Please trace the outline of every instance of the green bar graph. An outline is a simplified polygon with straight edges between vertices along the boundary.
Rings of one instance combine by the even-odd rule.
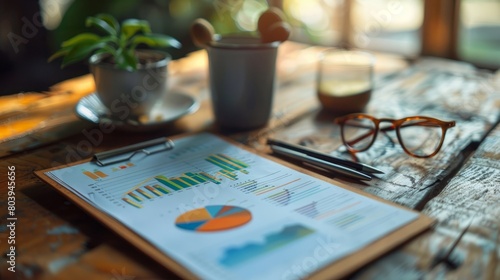
[[[122,200],[131,205],[137,208],[142,208],[142,205],[139,204],[127,198],[122,198]]]
[[[148,199],[152,199],[153,197],[149,194],[145,192],[145,191],[141,189],[137,189],[136,191]]]
[[[220,184],[222,182],[213,176],[205,172],[202,172],[198,174],[204,178],[205,178],[210,181],[216,184]]]
[[[169,191],[165,188],[159,185],[155,184],[153,187],[159,191],[165,194],[167,194],[171,191]]]
[[[222,172],[233,177],[237,177],[238,176],[234,173],[226,170],[221,170],[221,172]]]
[[[224,154],[210,154],[205,160],[219,167],[223,170],[231,172],[234,174],[234,171],[240,171],[241,173],[248,174],[248,171],[243,169],[249,167],[249,165],[239,160],[230,157]],[[228,173],[224,173],[223,176],[227,177],[227,175],[232,175]],[[236,177],[233,178],[236,179]]]
[[[187,177],[187,175],[188,174],[183,174],[186,175],[186,176],[183,176],[182,176],[178,178],[185,182],[189,184],[191,186],[197,185],[198,183],[198,182],[189,177]]]
[[[176,184],[166,177],[162,175],[158,175],[160,176],[156,176],[155,179],[164,185],[174,190],[180,190],[184,189],[180,185]]]
[[[159,183],[168,188],[168,190],[165,188],[155,184],[154,190],[158,191],[156,192],[148,188],[149,191],[158,196],[160,192],[164,194],[168,193],[170,189],[176,191],[195,186],[202,183],[211,182],[218,184],[222,183],[220,179],[206,172],[186,172],[177,177],[167,177],[163,175],[159,175],[154,177]],[[204,159],[217,167],[222,168],[216,174],[219,176],[223,176],[231,180],[237,180],[237,176],[236,171],[239,171],[248,175],[248,171],[242,169],[250,166],[243,162],[223,154],[212,154]]]
[[[163,194],[154,188],[148,185],[149,186],[145,186],[145,188],[155,195],[158,196],[158,197],[163,195]]]
[[[210,154],[205,159],[206,161],[221,169],[215,171],[211,167],[209,172],[185,172],[175,177],[168,177],[164,175],[158,175],[153,178],[160,184],[144,182],[140,184],[149,184],[135,187],[124,194],[122,200],[133,207],[142,208],[145,201],[153,199],[157,197],[159,198],[166,194],[169,194],[173,191],[178,191],[192,187],[201,184],[211,182],[220,185],[225,178],[234,181],[238,179],[238,172],[249,174],[244,168],[248,168],[249,165],[239,160],[230,157],[224,154]],[[245,188],[249,185],[253,186],[256,182],[246,182],[238,187]],[[91,175],[97,176],[92,173]]]
[[[182,187],[183,188],[187,188],[191,186],[180,178],[178,177],[176,178],[171,178],[170,181]]]
[[[128,193],[127,193],[130,197],[139,202],[143,201],[142,200],[137,194],[130,192]]]
[[[207,160],[207,161],[223,169],[230,170],[228,171],[232,171],[239,170],[235,168],[230,166],[230,165],[224,163],[217,159],[212,156],[209,157],[205,159]]]
[[[248,168],[249,166],[249,165],[243,162],[236,159],[235,159],[223,154],[218,154],[216,155],[227,160],[238,165],[242,168]]]
[[[195,180],[199,183],[203,183],[207,181],[207,180],[201,177],[194,173],[190,172],[186,172],[185,175],[190,177],[191,178]]]
[[[238,170],[242,168],[238,165],[221,157],[217,155],[212,155],[208,157],[210,158],[217,161],[218,162],[227,166],[228,166],[234,170]]]
[[[221,170],[220,172],[227,176],[232,177],[230,178],[236,179],[237,177],[238,176],[234,173],[226,170]]]

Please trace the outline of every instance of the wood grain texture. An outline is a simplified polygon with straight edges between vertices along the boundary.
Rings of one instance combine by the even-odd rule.
[[[412,241],[400,250],[381,259],[354,275],[352,279],[500,279],[500,161],[500,126],[497,126],[486,138],[472,156],[440,193],[426,204],[422,212],[438,220],[436,226],[429,232]],[[466,231],[450,254],[451,263],[456,265],[456,268],[444,263],[432,267],[432,260],[441,252],[449,250],[454,242],[458,239],[462,231]]]
[[[492,83],[493,75],[479,72],[466,64],[430,59],[420,61],[404,71],[376,77],[376,86],[366,112],[377,117],[399,118],[416,115],[430,116],[445,120],[455,120],[458,124],[447,132],[443,148],[435,157],[428,159],[416,159],[404,153],[394,133],[380,133],[375,143],[368,151],[356,154],[357,160],[377,167],[386,173],[370,182],[369,186],[360,183],[360,188],[381,197],[414,209],[420,208],[427,197],[444,186],[442,182],[459,167],[464,159],[462,153],[471,145],[480,141],[498,121],[500,102],[499,88]],[[350,158],[342,146],[339,127],[331,123],[336,115],[321,111],[317,111],[292,126],[276,133],[275,137],[295,143],[303,144],[339,157]]]

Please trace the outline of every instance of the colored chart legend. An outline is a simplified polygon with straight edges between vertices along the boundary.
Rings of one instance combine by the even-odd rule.
[[[101,178],[106,178],[108,175],[101,171],[97,170],[93,171],[83,170],[83,174],[90,178],[94,180],[97,180]]]
[[[108,174],[107,174],[102,171],[97,169],[93,171],[86,170],[82,170],[82,173],[88,177],[93,180],[97,180],[102,179],[108,177]],[[111,171],[115,172],[116,171],[122,170],[134,166],[134,164],[129,162],[130,163],[127,163],[117,167],[114,167]]]
[[[235,206],[219,205],[213,205],[191,210],[181,215],[176,219],[175,224],[178,227],[186,230],[202,232],[217,231],[227,230],[241,226],[247,223],[251,220],[252,216],[250,212],[243,208]]]
[[[113,172],[125,169],[131,167],[136,166],[133,163],[129,162],[127,163],[126,163],[117,167],[114,167],[112,170]]]

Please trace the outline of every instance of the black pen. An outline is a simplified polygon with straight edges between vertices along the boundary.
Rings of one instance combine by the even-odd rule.
[[[348,167],[325,161],[293,150],[274,145],[270,145],[273,152],[279,155],[285,156],[302,162],[307,164],[334,172],[339,173],[343,175],[362,180],[370,180],[373,178],[367,174],[357,171]]]
[[[308,155],[309,156],[339,165],[349,167],[358,171],[366,172],[376,174],[383,174],[384,172],[378,169],[363,163],[358,163],[334,157],[330,155],[323,153],[301,146],[273,139],[268,139],[266,144],[285,148],[291,150]]]

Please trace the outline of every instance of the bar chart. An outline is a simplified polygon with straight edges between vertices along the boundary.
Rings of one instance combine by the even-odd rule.
[[[160,197],[171,192],[171,191],[164,187],[157,184],[152,186],[146,185],[140,188],[135,189],[134,191],[130,191],[126,193],[126,195],[121,199],[125,202],[137,208],[142,208],[142,204],[145,200],[152,199],[155,197]]]
[[[224,179],[234,181],[238,181],[238,172],[248,174],[247,169],[250,165],[233,157],[220,153],[207,155],[204,159],[210,166],[215,167],[214,171],[200,171],[200,170],[184,172],[176,176],[155,175],[144,180],[139,184],[134,186],[122,194],[122,201],[136,208],[142,208],[144,203],[148,201],[176,191],[181,191],[201,184],[210,183],[218,185],[222,183]],[[99,175],[95,172],[88,175],[99,178]]]

